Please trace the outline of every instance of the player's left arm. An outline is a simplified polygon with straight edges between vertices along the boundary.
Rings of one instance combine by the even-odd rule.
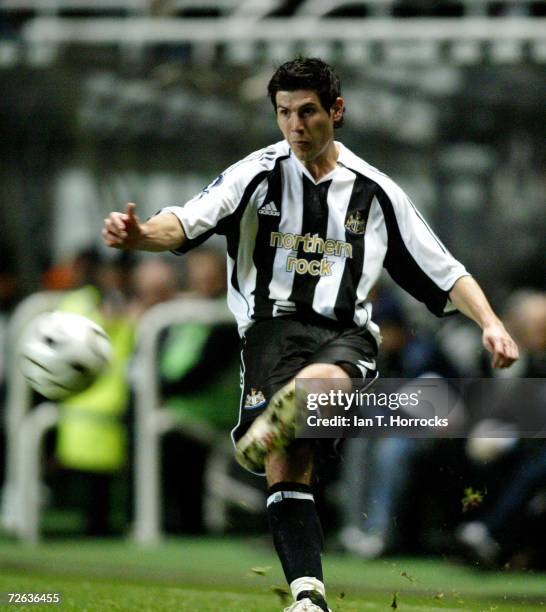
[[[497,368],[507,368],[519,358],[519,353],[517,345],[508,333],[500,319],[496,315],[479,285],[471,276],[465,276],[458,279],[449,294],[450,299],[457,309],[480,326],[482,330],[482,341],[484,346],[492,355],[492,367]]]

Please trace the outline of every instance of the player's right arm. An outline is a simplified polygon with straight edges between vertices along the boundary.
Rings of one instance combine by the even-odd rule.
[[[135,214],[135,203],[129,203],[125,212],[113,212],[105,219],[102,231],[102,237],[105,244],[110,247],[125,250],[137,250],[157,252],[177,249],[181,247],[186,239],[184,230],[178,218],[171,213],[158,214],[142,224]]]

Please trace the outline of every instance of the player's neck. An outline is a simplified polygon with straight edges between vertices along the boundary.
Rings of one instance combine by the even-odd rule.
[[[336,168],[339,151],[335,142],[332,140],[322,153],[313,160],[302,162],[305,167],[314,179],[317,182],[330,173]]]

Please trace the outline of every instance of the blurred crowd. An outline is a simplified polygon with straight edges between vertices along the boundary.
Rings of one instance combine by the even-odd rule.
[[[467,439],[349,438],[340,447],[339,456],[326,461],[318,470],[319,508],[331,546],[366,559],[396,553],[445,554],[487,567],[503,566],[546,568],[546,442],[538,431],[535,439],[521,439],[514,435],[490,439],[478,425]],[[153,306],[174,299],[225,300],[226,278],[223,252],[201,247],[182,258],[120,254],[113,257],[93,248],[80,251],[69,263],[45,270],[41,291],[59,291],[59,308],[87,316],[102,325],[111,338],[115,356],[110,367],[88,390],[62,403],[58,425],[45,442],[43,476],[47,496],[43,513],[76,509],[80,518],[76,527],[65,527],[95,537],[128,534],[133,520],[134,412],[134,380],[138,375],[138,323]],[[424,329],[415,316],[414,307],[391,285],[381,285],[374,293],[374,320],[380,325],[383,339],[378,364],[382,377],[406,379],[422,376],[448,379],[506,377],[543,379],[546,373],[546,291],[523,289],[513,292],[504,306],[503,319],[520,347],[521,360],[501,375],[492,371],[481,348],[480,331],[458,316]],[[229,440],[229,430],[237,421],[239,394],[238,336],[234,324],[172,324],[159,337],[156,364],[162,403],[182,422],[187,416]],[[211,443],[184,434],[183,427],[162,437],[163,529],[171,533],[205,533],[208,529],[203,510],[207,464],[211,454]],[[7,264],[0,273],[0,341],[4,348],[10,318],[19,303],[15,276]],[[225,529],[247,533],[250,524],[259,530],[265,527],[265,514],[249,518],[241,507],[234,509]],[[232,465],[231,473],[265,493],[265,483]],[[4,350],[0,353],[1,411],[5,404],[6,366]]]

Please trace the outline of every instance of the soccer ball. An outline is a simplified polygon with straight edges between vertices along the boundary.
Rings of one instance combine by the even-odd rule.
[[[516,445],[518,441],[518,432],[516,428],[513,424],[494,419],[484,419],[476,424],[470,432],[466,444],[466,453],[475,463],[496,461],[500,457],[513,449]]]
[[[54,311],[40,315],[33,320],[23,334],[19,348],[20,367],[30,386],[41,395],[51,400],[59,400],[64,399],[89,387],[103,370],[110,360],[112,352],[109,337],[101,327],[86,317],[68,312]]]

